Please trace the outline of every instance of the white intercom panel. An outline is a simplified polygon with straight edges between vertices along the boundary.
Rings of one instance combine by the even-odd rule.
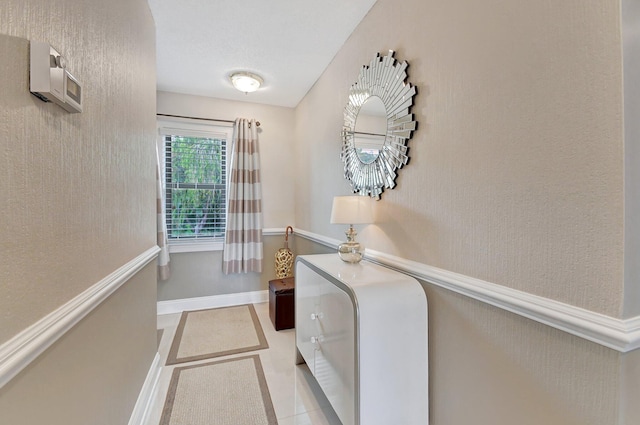
[[[82,112],[82,88],[76,78],[74,78],[66,68],[66,62],[64,57],[57,51],[47,43],[35,41],[30,41],[30,91],[37,97],[46,102],[55,102],[69,112]]]

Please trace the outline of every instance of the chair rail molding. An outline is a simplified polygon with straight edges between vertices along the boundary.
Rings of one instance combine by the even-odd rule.
[[[372,250],[366,249],[365,259],[391,268],[432,284],[522,316],[596,343],[623,353],[640,348],[640,316],[624,319],[619,319],[550,299],[475,278]],[[335,249],[341,241],[297,228],[297,236]]]
[[[157,257],[160,248],[155,246],[145,251],[60,307],[27,328],[0,346],[0,389],[43,352],[86,316],[139,271]]]

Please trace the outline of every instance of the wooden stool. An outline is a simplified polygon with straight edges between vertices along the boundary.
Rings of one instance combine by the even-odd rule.
[[[270,318],[276,331],[287,329],[295,328],[295,319],[294,296],[295,282],[294,277],[288,277],[286,278],[269,280],[269,308]]]

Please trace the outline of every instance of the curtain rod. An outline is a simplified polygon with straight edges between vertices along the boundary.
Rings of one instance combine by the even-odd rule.
[[[235,120],[230,120],[216,119],[206,118],[192,117],[176,115],[164,114],[155,114],[158,116],[176,118],[190,119],[197,120],[212,121],[230,123],[235,123]],[[260,128],[260,122],[256,120],[256,126]]]

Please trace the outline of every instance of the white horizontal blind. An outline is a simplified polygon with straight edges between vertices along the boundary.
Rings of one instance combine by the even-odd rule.
[[[215,134],[164,128],[161,129],[165,144],[166,217],[168,236],[170,240],[223,238],[226,224],[226,205],[227,141],[225,135]]]

